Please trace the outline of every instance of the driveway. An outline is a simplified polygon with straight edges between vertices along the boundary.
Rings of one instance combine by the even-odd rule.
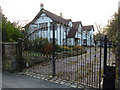
[[[100,48],[98,47],[96,47],[96,51],[95,53],[95,49],[93,46],[91,49],[91,61],[90,58],[90,48],[86,48],[88,53],[82,55],[82,59],[81,60],[81,55],[67,58],[61,59],[57,59],[55,63],[56,67],[56,76],[64,80],[67,80],[71,82],[77,81],[79,83],[83,83],[88,84],[95,87],[96,88],[98,88],[100,72],[99,69],[100,71]],[[47,62],[49,63],[41,63],[32,68],[27,69],[25,72],[31,73],[31,72],[44,75],[52,75],[52,62]],[[103,70],[104,48],[102,48],[101,63],[101,75],[103,74]],[[109,55],[109,51],[107,56],[107,57],[109,60],[109,56],[110,56],[110,59],[108,63],[112,64],[114,59],[114,56],[111,51],[110,55]],[[96,59],[95,57],[96,55]]]

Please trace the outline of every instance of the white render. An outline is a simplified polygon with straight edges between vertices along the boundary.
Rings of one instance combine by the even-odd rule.
[[[47,30],[45,30],[39,31],[35,33],[35,36],[33,35],[30,36],[29,39],[32,40],[36,38],[37,37],[49,38],[48,39],[49,42],[53,37],[53,32],[54,31],[50,30],[50,23],[51,23],[54,21],[44,13],[43,12],[37,20],[36,20],[34,25],[32,24],[29,25],[28,30],[28,34],[29,34],[36,30],[40,29],[40,24],[47,23],[47,28],[48,26]],[[86,33],[85,35],[86,31],[82,31],[82,26],[83,25],[79,24],[78,31],[77,30],[76,34],[74,38],[67,38],[67,45],[84,45],[84,39],[87,39],[87,44],[88,46],[93,45],[94,45],[93,36],[93,28],[89,32],[86,37]],[[55,36],[56,42],[58,45],[62,45],[66,43],[66,41],[63,42],[63,39],[66,40],[66,34],[68,35],[69,32],[71,27],[73,26],[72,23],[72,21],[69,21],[67,28],[67,33],[65,32],[66,28],[67,27],[62,24],[58,24],[57,22],[57,29],[55,31]],[[76,44],[75,42],[75,38],[79,38],[78,42],[80,42]],[[90,44],[90,35],[91,37],[92,42]]]

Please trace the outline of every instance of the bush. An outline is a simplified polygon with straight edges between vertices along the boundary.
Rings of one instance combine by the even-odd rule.
[[[73,45],[69,46],[73,49],[71,50],[76,50],[74,51],[78,50],[82,50],[83,48],[84,47]]]
[[[32,40],[31,42],[28,38],[23,44],[24,50],[31,50],[32,48]]]
[[[32,46],[33,50],[33,51],[38,52],[45,54],[50,54],[52,52],[53,48],[53,44],[49,42],[47,38],[41,38],[43,37],[40,38],[36,38],[33,42],[33,48]],[[80,50],[84,50],[83,47],[79,46],[77,46],[73,45],[69,47],[67,46],[60,46],[57,44],[55,44],[55,52],[67,51],[71,52],[70,51],[74,50],[75,51]]]
[[[46,42],[43,47],[42,49],[42,53],[47,54],[51,53],[53,49],[53,45],[51,43],[47,42]]]
[[[75,46],[74,49],[77,50],[82,50],[82,47],[80,46]]]
[[[39,37],[41,38],[37,38],[33,41],[33,45],[34,49],[33,47],[34,50],[32,51],[39,52],[45,54],[50,54],[52,52],[53,48],[53,44],[50,42],[49,42],[47,38],[45,38]],[[57,51],[60,47],[60,46],[56,44],[55,47],[55,51]]]
[[[58,44],[55,44],[55,51],[58,52],[62,51],[62,50]]]
[[[70,48],[67,46],[60,46],[62,52],[63,51],[69,51],[73,49],[71,48]]]
[[[45,38],[39,37],[41,38],[36,38],[33,42],[33,48],[34,50],[32,51],[41,52],[42,52],[42,49],[47,42],[48,44],[48,40],[49,39]]]

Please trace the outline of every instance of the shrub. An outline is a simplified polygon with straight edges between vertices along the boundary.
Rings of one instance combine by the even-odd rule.
[[[53,49],[53,45],[51,43],[47,42],[46,42],[43,47],[42,49],[42,53],[47,54],[51,53]]]
[[[67,46],[60,46],[61,50],[64,51],[68,51],[73,50]]]
[[[41,38],[37,38],[33,41],[33,45],[34,49],[33,47],[34,50],[32,51],[39,52],[44,54],[48,54],[52,52],[53,48],[53,44],[50,42],[49,42],[47,38],[45,38],[39,37]],[[57,44],[55,44],[55,51],[58,51],[56,52],[61,51],[61,49],[59,45]]]
[[[32,51],[36,51],[39,52],[37,51],[42,52],[42,49],[47,42],[48,44],[48,39],[46,38],[39,37],[41,38],[37,38],[33,41],[33,45],[34,49],[33,47],[34,50]]]
[[[24,50],[31,50],[32,46],[32,40],[31,42],[28,38],[23,44]]]
[[[83,47],[79,46],[74,47],[79,50],[82,50],[82,48]]]
[[[74,45],[70,45],[71,48],[74,48],[76,46]]]
[[[83,47],[79,46],[72,45],[71,48],[76,51],[77,50],[82,50],[82,48]]]
[[[61,50],[60,46],[57,44],[55,44],[55,50],[56,52],[60,52]]]

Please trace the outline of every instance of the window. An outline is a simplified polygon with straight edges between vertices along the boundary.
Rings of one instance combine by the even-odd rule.
[[[87,35],[89,35],[89,31],[87,31]]]
[[[53,42],[53,38],[50,38],[50,42]]]
[[[51,22],[50,25],[50,29],[52,32],[53,28],[53,22]],[[57,31],[58,26],[59,25],[55,24],[54,23],[55,31]]]
[[[63,42],[67,41],[65,40],[67,39],[63,39]]]
[[[35,31],[38,27],[34,27]]]
[[[45,17],[42,17],[42,21],[44,18]]]
[[[50,30],[53,30],[53,27],[52,29],[53,25],[53,22],[51,22],[50,25]]]
[[[75,41],[75,45],[78,45],[78,41]]]
[[[72,45],[72,40],[70,39],[66,41],[68,42],[67,43],[68,45]]]
[[[55,39],[55,43],[58,43],[58,39],[56,37]],[[50,38],[50,42],[53,42],[53,38]]]
[[[40,23],[39,25],[40,29],[45,30],[47,30],[48,24],[49,23]]]
[[[63,44],[66,45],[67,41],[66,39],[63,39]]]
[[[68,41],[68,42],[72,42],[70,38]]]
[[[87,39],[84,39],[84,45],[88,44],[87,43]]]
[[[81,44],[79,42],[79,39],[77,38],[75,38],[75,45]]]

